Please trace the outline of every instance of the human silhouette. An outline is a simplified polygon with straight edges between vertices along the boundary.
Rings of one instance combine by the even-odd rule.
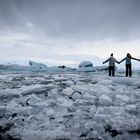
[[[105,62],[104,60],[103,64],[109,62],[109,76],[115,76],[115,62],[119,64],[119,62],[113,57],[113,53],[112,52],[110,56]]]
[[[129,74],[129,77],[133,76],[132,75],[132,68],[131,59],[135,60],[140,61],[140,60],[132,57],[130,53],[127,53],[126,57],[120,61],[120,63],[124,61],[125,60],[126,60],[125,65],[126,69],[126,73],[125,74],[127,78]]]

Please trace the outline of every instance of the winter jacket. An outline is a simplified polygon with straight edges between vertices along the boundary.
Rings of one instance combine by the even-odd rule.
[[[133,58],[126,57],[120,61],[120,63],[124,61],[125,60],[126,60],[125,64],[129,64],[130,66],[131,62],[131,59],[139,61],[140,60],[135,58],[131,57]]]
[[[108,58],[104,63],[108,62],[109,60],[109,66],[115,66],[115,62],[120,63],[112,56]]]

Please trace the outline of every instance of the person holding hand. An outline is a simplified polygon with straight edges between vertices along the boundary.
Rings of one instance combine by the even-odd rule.
[[[113,53],[111,53],[110,57],[105,61],[102,63],[104,64],[108,62],[109,62],[109,76],[115,76],[115,62],[119,64],[121,64],[113,57]]]
[[[126,69],[125,76],[128,77],[128,74],[130,78],[132,75],[132,66],[131,62],[132,58],[134,60],[140,61],[140,59],[135,59],[137,58],[132,57],[130,53],[127,53],[126,57],[120,61],[120,63],[124,61],[125,61],[125,67]]]

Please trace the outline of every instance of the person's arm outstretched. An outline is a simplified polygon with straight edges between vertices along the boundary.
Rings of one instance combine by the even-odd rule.
[[[103,64],[107,63],[109,61],[109,57],[107,60],[103,62]]]
[[[139,59],[132,57],[131,59],[135,60],[140,61],[140,59]]]
[[[126,58],[126,57],[119,62],[120,63],[122,63]]]
[[[121,63],[114,58],[115,62],[119,64]]]

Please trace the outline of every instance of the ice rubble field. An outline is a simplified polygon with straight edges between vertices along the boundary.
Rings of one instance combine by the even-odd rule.
[[[0,140],[139,140],[140,138],[140,75],[135,75],[131,78],[127,78],[118,73],[116,77],[108,77],[106,72],[78,72],[72,73],[68,72],[60,73],[37,73],[6,74],[1,74],[0,77]]]

